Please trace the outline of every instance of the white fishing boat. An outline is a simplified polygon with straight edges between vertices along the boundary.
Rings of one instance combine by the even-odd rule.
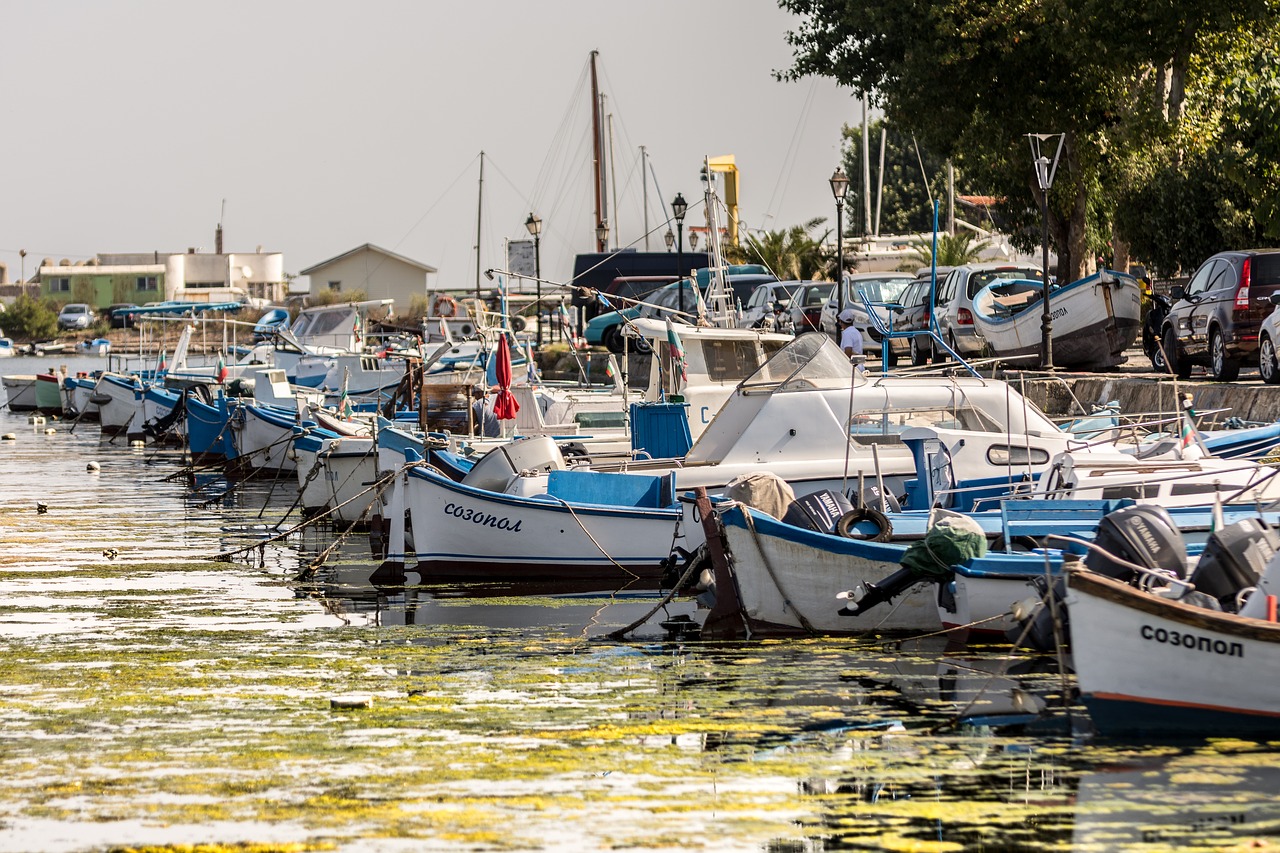
[[[38,406],[36,395],[36,375],[6,375],[0,378],[6,393],[7,405],[10,410],[16,412],[36,410]]]
[[[1188,586],[1172,581],[1157,585],[1159,594],[1086,569],[1069,572],[1066,606],[1070,621],[1071,650],[1082,698],[1096,727],[1107,735],[1273,737],[1280,735],[1280,685],[1269,676],[1280,666],[1280,625],[1276,621],[1276,596],[1280,591],[1279,562],[1273,557],[1252,591],[1238,614],[1179,601]],[[1199,565],[1189,579],[1190,587],[1201,591],[1207,587]]]
[[[1104,270],[1049,292],[1054,366],[1096,370],[1113,367],[1125,361],[1124,351],[1133,343],[1141,327],[1140,299],[1141,289],[1137,279],[1125,273]],[[975,329],[986,341],[993,355],[1008,358],[1042,355],[1042,282],[1028,279],[996,280],[978,292],[973,299],[973,321]]]
[[[99,408],[99,418],[102,434],[115,436],[124,433],[142,434],[143,417],[140,400],[143,389],[141,381],[135,376],[111,372],[105,372],[100,375],[90,398]]]
[[[7,357],[13,357],[16,353],[16,348],[14,343],[11,338],[4,336],[0,331],[0,358]]]

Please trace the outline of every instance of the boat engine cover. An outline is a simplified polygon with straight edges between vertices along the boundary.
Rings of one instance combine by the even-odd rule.
[[[1233,612],[1237,611],[1236,596],[1241,590],[1256,586],[1263,571],[1280,547],[1280,531],[1274,530],[1259,519],[1247,518],[1216,531],[1209,538],[1190,580],[1198,591],[1217,599],[1224,611]]]
[[[1185,542],[1174,521],[1165,508],[1151,504],[1139,504],[1113,511],[1100,520],[1095,541],[1096,545],[1118,558],[1150,569],[1171,572],[1179,578],[1185,578],[1187,574],[1187,562]],[[1134,579],[1136,572],[1116,560],[1096,550],[1090,549],[1084,564],[1092,571],[1129,583]]]
[[[835,532],[836,525],[842,517],[853,509],[852,503],[841,492],[830,490],[822,490],[797,497],[790,505],[781,520],[785,523],[806,529],[829,534]]]

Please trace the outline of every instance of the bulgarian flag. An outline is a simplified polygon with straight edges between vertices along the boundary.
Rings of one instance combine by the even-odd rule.
[[[671,319],[666,319],[667,341],[669,349],[669,353],[673,362],[679,365],[681,378],[687,382],[687,367],[685,355],[680,339],[672,324]]]
[[[357,314],[353,321],[353,335],[357,345],[362,344],[361,324],[359,315]]]
[[[156,373],[166,372],[167,368],[167,353],[162,349]]]
[[[215,377],[217,382],[220,384],[224,383],[227,376],[227,369],[222,355],[220,354],[217,363]]]

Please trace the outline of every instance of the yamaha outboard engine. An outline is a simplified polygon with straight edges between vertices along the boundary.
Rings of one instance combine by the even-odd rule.
[[[797,497],[790,505],[782,519],[784,523],[810,530],[829,534],[834,532],[837,524],[844,515],[853,509],[851,502],[840,492],[829,490],[821,490],[813,493]]]
[[[1125,582],[1132,582],[1138,573],[1120,560],[1154,570],[1172,574],[1181,579],[1187,575],[1187,554],[1184,540],[1173,519],[1163,507],[1151,504],[1141,504],[1114,510],[1100,521],[1094,543],[1106,553],[1090,549],[1084,564],[1092,571]]]
[[[1280,547],[1280,532],[1272,529],[1259,519],[1248,518],[1227,526],[1211,535],[1190,579],[1196,590],[1215,599],[1224,611],[1237,612],[1237,595],[1241,590],[1256,586],[1264,569]]]

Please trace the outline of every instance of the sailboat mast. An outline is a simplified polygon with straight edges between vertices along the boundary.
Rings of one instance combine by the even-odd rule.
[[[608,138],[608,162],[609,166],[607,173],[609,179],[608,183],[611,187],[613,218],[611,225],[614,246],[620,246],[619,232],[620,224],[618,209],[617,192],[616,159],[614,146],[613,123],[613,115],[610,111],[607,116]]]
[[[596,60],[599,52],[594,50],[590,54],[592,113],[593,155],[593,166],[596,237],[597,252],[604,253],[607,247],[607,238],[602,240],[604,223],[602,182],[603,178],[602,160],[603,158],[600,113],[600,97],[598,87]]]
[[[641,155],[642,195],[643,220],[645,251],[649,251],[649,234],[647,192],[648,179],[647,174],[647,154],[645,145],[640,145],[640,151]]]
[[[479,181],[477,211],[476,261],[475,294],[477,302],[481,302],[481,233],[483,188],[484,152],[480,151],[480,158]]]

